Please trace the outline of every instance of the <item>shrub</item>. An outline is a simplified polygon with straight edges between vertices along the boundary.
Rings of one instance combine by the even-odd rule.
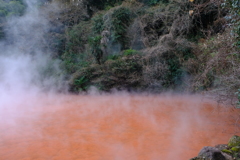
[[[0,17],[5,17],[14,15],[15,17],[15,15],[19,16],[23,14],[26,7],[23,2],[22,0],[11,0],[7,1],[3,0],[0,0]]]
[[[222,5],[226,8],[230,8],[231,18],[231,24],[232,22],[234,26],[234,30],[233,30],[236,34],[236,41],[235,45],[240,48],[240,15],[239,17],[240,13],[240,1],[238,0],[225,0],[223,4]]]
[[[101,14],[98,15],[92,18],[93,22],[92,30],[94,34],[101,34],[102,30],[103,32],[104,26],[103,15]]]
[[[168,56],[166,60],[167,61],[169,72],[166,76],[167,79],[165,84],[164,85],[165,87],[169,87],[174,86],[180,83],[183,72],[182,68],[180,67],[182,67],[180,63],[179,59],[174,53],[169,55],[168,54],[169,58]]]
[[[109,7],[113,7],[115,4],[119,4],[125,0],[86,0],[82,3],[84,3],[92,7],[94,7],[101,10],[106,9],[104,8],[111,6]]]
[[[129,50],[124,50],[123,55],[125,56],[132,55],[138,53],[138,51],[131,49],[127,49]]]
[[[138,1],[143,3],[147,5],[151,5],[149,6],[155,5],[161,2],[163,3],[167,3],[170,1],[168,0],[138,0]]]
[[[86,83],[90,80],[87,78],[85,77],[87,76],[83,76],[81,77],[80,77],[76,79],[75,80],[73,86],[74,86],[73,89],[74,92],[86,91],[87,89]]]
[[[128,8],[122,7],[119,8],[115,10],[114,11],[112,15],[112,24],[114,35],[114,40],[122,45],[122,49],[128,48],[127,47],[128,40],[126,35],[127,29],[130,24],[131,20],[131,12]]]
[[[90,37],[88,40],[88,42],[92,48],[95,48],[100,46],[100,42],[102,37],[100,36],[96,36],[94,37]]]
[[[100,36],[97,36],[89,38],[89,43],[91,47],[91,52],[95,59],[98,64],[101,64],[103,59],[102,60],[103,53],[101,49],[100,42],[102,37]]]
[[[195,56],[192,52],[192,50],[191,46],[185,46],[182,44],[177,44],[176,48],[176,52],[182,57],[184,61],[188,60],[190,58],[195,58]]]
[[[110,55],[106,58],[109,60],[116,60],[120,57],[117,55]]]
[[[66,31],[65,38],[65,48],[61,57],[64,62],[64,64],[66,68],[67,73],[73,73],[81,67],[86,65],[87,64],[82,62],[85,62],[89,57],[89,55],[85,53],[85,48],[84,44],[88,43],[88,33],[90,33],[89,25],[90,26],[88,22],[83,22],[76,25]]]
[[[240,108],[240,89],[237,90],[239,91],[235,93],[237,96],[238,100],[236,106],[238,108]]]

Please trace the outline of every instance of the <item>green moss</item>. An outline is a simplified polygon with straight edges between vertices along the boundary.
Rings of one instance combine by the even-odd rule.
[[[117,55],[109,55],[107,58],[107,60],[116,60],[121,56]]]
[[[222,152],[230,154],[232,154],[232,151],[225,149],[223,149]]]
[[[128,50],[124,50],[123,55],[126,56],[133,55],[138,53],[138,51],[131,49],[126,49]]]
[[[240,150],[240,146],[234,146],[236,147],[232,147],[231,150],[235,152],[238,152]]]
[[[229,148],[230,147],[233,147],[240,146],[240,137],[236,135],[235,135],[231,137],[228,143]]]

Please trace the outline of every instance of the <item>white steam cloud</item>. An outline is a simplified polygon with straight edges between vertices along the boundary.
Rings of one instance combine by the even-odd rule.
[[[0,42],[0,127],[5,129],[8,128],[19,128],[21,124],[19,124],[17,119],[21,117],[30,117],[34,118],[37,117],[36,108],[42,105],[41,95],[47,93],[55,93],[59,91],[66,91],[67,88],[63,80],[63,77],[59,68],[59,61],[51,59],[51,51],[46,46],[46,35],[49,31],[50,25],[46,17],[47,17],[46,13],[39,11],[38,0],[25,0],[26,8],[24,15],[21,16],[11,17],[7,19],[4,30],[6,36]],[[25,113],[29,111],[33,112],[30,115]],[[36,99],[40,99],[37,102]]]
[[[51,52],[45,47],[46,41],[46,34],[49,30],[49,23],[45,17],[44,13],[39,10],[37,5],[39,0],[24,0],[27,7],[24,15],[19,17],[12,17],[8,19],[5,29],[6,38],[0,42],[0,86],[0,90],[1,94],[8,92],[22,94],[26,92],[36,92],[49,90],[54,91],[59,90],[64,88],[64,84],[61,76],[61,72],[58,66],[58,62],[51,59]]]
[[[16,156],[22,155],[27,159],[30,154],[34,154],[34,158],[45,159],[79,159],[97,157],[96,159],[151,159],[180,159],[187,147],[183,145],[182,141],[184,138],[186,144],[199,145],[194,140],[198,135],[217,139],[222,136],[220,129],[227,126],[224,122],[224,118],[212,136],[207,135],[207,130],[203,132],[196,132],[190,128],[214,128],[208,122],[209,118],[204,117],[206,113],[198,114],[206,108],[202,103],[201,109],[197,104],[201,103],[200,99],[195,99],[191,97],[179,98],[150,96],[140,97],[128,95],[124,93],[111,96],[102,96],[96,95],[97,91],[93,89],[89,91],[91,95],[78,97],[53,94],[47,96],[37,93],[64,90],[65,86],[57,61],[51,59],[51,52],[45,47],[46,41],[46,35],[51,27],[44,13],[37,8],[38,0],[25,0],[27,7],[25,14],[20,17],[13,17],[8,20],[5,28],[6,38],[0,42],[0,149],[0,153],[7,152],[0,156],[3,159],[10,159],[4,158],[12,155],[17,157],[13,159],[21,159]],[[33,142],[37,144],[36,150],[29,150],[35,148],[27,143]],[[99,154],[97,149],[102,150],[106,155]],[[44,154],[54,150],[54,154]],[[188,141],[190,135],[194,136]],[[160,156],[165,153],[165,157]],[[73,149],[74,145],[76,150]]]

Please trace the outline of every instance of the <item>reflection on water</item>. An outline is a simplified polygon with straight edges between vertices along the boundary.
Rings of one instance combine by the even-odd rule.
[[[203,146],[211,146],[223,143],[227,143],[229,137],[238,132],[238,128],[236,128],[237,110],[220,107],[213,103],[202,99],[190,96],[181,97],[173,96],[141,96],[123,95],[101,96],[67,96],[59,95],[50,97],[41,96],[12,104],[8,103],[0,109],[0,159],[7,160],[114,160],[157,160],[161,159],[170,160],[174,159],[185,160],[195,156]]]

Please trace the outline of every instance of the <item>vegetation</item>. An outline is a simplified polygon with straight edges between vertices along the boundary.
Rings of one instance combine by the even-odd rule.
[[[93,34],[98,34],[99,36],[104,29],[104,26],[103,15],[101,14],[98,15],[96,15],[96,16],[92,18],[93,22],[93,24],[92,28]]]
[[[156,5],[161,2],[163,3],[167,3],[170,1],[168,0],[139,0],[139,2],[141,2],[147,5],[153,6],[151,5]]]
[[[23,0],[10,0],[8,1],[4,0],[0,0],[0,18],[4,18],[15,15],[19,16],[23,14],[25,9],[25,4],[24,6]]]
[[[8,18],[12,16],[20,16],[24,13],[25,9],[25,4],[24,6],[23,0],[7,0],[9,1],[4,0],[0,0],[0,39],[4,38],[5,35],[3,29],[4,28],[2,24],[5,23],[7,17]]]
[[[131,13],[129,9],[124,7],[120,7],[115,10],[114,11],[112,15],[112,25],[114,40],[115,41],[120,43],[122,47],[120,48],[125,49],[127,48],[128,39],[126,35],[127,29],[130,24],[131,20]]]
[[[54,58],[61,59],[64,72],[69,78],[70,91],[75,92],[79,92],[87,90],[90,86],[94,86],[104,91],[108,91],[114,88],[139,91],[145,91],[147,90],[160,92],[170,89],[178,89],[191,92],[212,92],[215,94],[224,95],[237,98],[234,94],[240,87],[240,82],[239,78],[240,72],[240,54],[239,52],[240,40],[239,0],[233,0],[214,1],[206,0],[183,1],[179,0],[89,0],[76,1],[64,0],[54,0],[62,4],[59,13],[50,13],[50,22],[53,27],[48,34],[49,43],[49,48],[54,51]],[[24,12],[25,7],[23,1],[11,0],[7,1],[0,1],[0,16],[1,20],[12,15],[21,16]],[[3,30],[0,30],[0,37],[4,36]],[[43,10],[47,5],[41,6]]]
[[[102,38],[101,36],[95,36],[97,37],[93,37],[89,38],[89,44],[91,47],[91,52],[95,58],[96,62],[99,64],[103,63],[102,62],[103,51],[102,51],[100,47],[100,43]]]
[[[232,15],[231,19],[231,23],[233,23],[234,27],[234,33],[235,31],[237,41],[236,41],[235,45],[239,48],[240,48],[240,4],[239,0],[225,0],[223,4],[223,5],[225,8],[229,8],[230,9],[231,17]]]
[[[99,9],[104,9],[110,7],[112,7],[117,4],[122,4],[120,3],[124,0],[88,0],[88,4],[89,6],[93,6]]]
[[[237,102],[236,107],[239,108],[240,108],[240,89],[237,90],[239,91],[235,93],[237,96]]]
[[[62,53],[58,53],[61,54],[61,58],[63,61],[66,69],[66,73],[71,74],[75,72],[82,67],[84,67],[88,65],[89,63],[90,62],[86,61],[89,57],[90,56],[86,53],[85,48],[83,44],[86,44],[88,41],[88,34],[90,33],[90,29],[88,27],[89,23],[88,22],[84,22],[67,29],[65,35],[65,41],[60,45],[64,45],[64,50],[60,52],[64,52]]]
[[[137,54],[139,52],[137,50],[129,49],[125,50],[124,49],[123,55],[126,56]]]

